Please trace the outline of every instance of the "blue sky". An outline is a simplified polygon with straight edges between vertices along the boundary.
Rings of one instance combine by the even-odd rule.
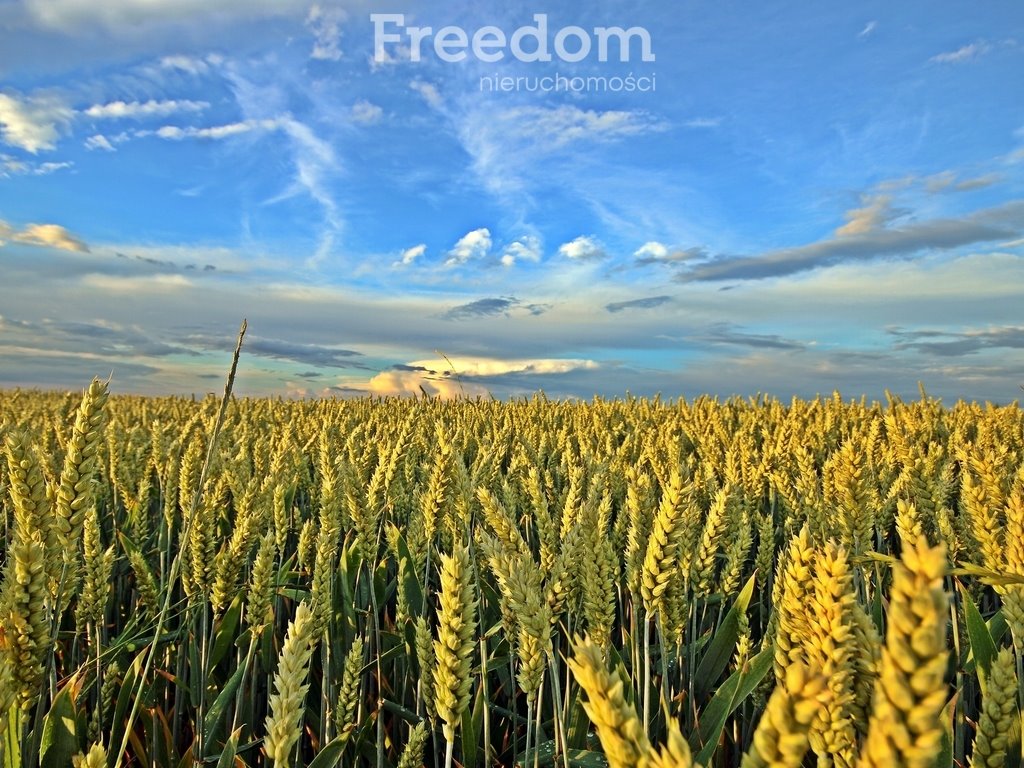
[[[242,394],[322,395],[431,393],[512,396],[543,390],[552,396],[823,394],[916,396],[918,382],[945,399],[1013,400],[1024,380],[1024,12],[1018,0],[844,3],[780,2],[505,3],[269,0],[0,0],[0,387],[82,388],[91,376],[113,374],[115,390],[152,394],[218,390],[239,321],[247,316],[250,330],[237,387]],[[432,29],[414,51],[410,28]]]

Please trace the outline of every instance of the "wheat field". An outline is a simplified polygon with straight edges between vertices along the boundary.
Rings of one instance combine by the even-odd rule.
[[[837,766],[1017,766],[1021,758],[1021,689],[1024,634],[1024,414],[1019,407],[932,400],[752,399],[485,400],[391,399],[318,400],[146,398],[114,394],[98,380],[81,393],[61,394],[17,390],[0,393],[0,628],[0,765],[5,766],[504,766]]]

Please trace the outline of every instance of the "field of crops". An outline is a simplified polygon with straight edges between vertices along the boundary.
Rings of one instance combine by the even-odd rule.
[[[0,562],[0,766],[176,766],[649,766],[1016,766],[1021,760],[1020,680],[1024,633],[1024,412],[1019,408],[913,401],[658,400],[520,401],[153,399],[108,394],[106,384],[95,382],[83,393],[0,392]]]

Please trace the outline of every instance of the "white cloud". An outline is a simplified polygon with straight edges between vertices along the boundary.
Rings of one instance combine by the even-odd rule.
[[[668,246],[656,241],[648,241],[633,253],[634,257],[641,259],[647,258],[657,260],[666,260],[669,254]]]
[[[993,47],[987,42],[983,40],[977,42],[971,43],[953,51],[945,52],[935,55],[928,60],[933,63],[946,64],[957,64],[967,62],[980,57],[990,51]]]
[[[460,397],[471,397],[486,396],[488,392],[486,387],[470,382],[461,382],[453,378],[430,372],[400,370],[382,371],[374,376],[366,383],[365,388],[368,394],[391,397],[421,397],[424,392],[431,397],[439,397],[443,399],[456,399]]]
[[[371,394],[384,396],[421,396],[425,391],[428,395],[445,399],[488,396],[491,392],[487,385],[474,380],[481,377],[489,378],[510,375],[540,376],[567,373],[579,370],[597,370],[600,366],[592,360],[580,359],[528,359],[506,360],[471,357],[449,357],[445,359],[427,359],[414,361],[401,366],[399,370],[384,371],[371,378],[365,385],[366,391]]]
[[[87,287],[112,293],[133,294],[139,294],[146,293],[158,296],[168,292],[191,288],[193,284],[186,276],[175,274],[164,274],[140,276],[121,276],[98,274],[87,274],[82,279],[82,284]]]
[[[145,130],[136,132],[135,136],[142,137],[152,135],[168,140],[182,140],[188,138],[208,139],[219,140],[256,130],[272,131],[283,126],[279,120],[265,120],[249,120],[209,127],[179,126],[164,126],[154,131]]]
[[[342,57],[342,52],[340,48],[341,26],[347,15],[343,9],[336,7],[324,7],[318,4],[314,4],[310,7],[306,20],[306,25],[312,32],[315,38],[314,45],[310,55],[312,59],[332,61],[339,61]]]
[[[581,369],[594,370],[599,369],[599,364],[593,360],[583,359],[554,359],[548,358],[503,360],[492,358],[449,356],[445,359],[427,359],[410,362],[408,366],[440,372],[448,371],[465,377],[499,376],[514,373],[545,374],[559,374]]]
[[[685,127],[694,128],[712,128],[720,126],[722,121],[721,117],[708,118],[706,117],[701,117],[688,120],[684,124]]]
[[[435,85],[431,83],[420,80],[415,80],[410,83],[410,88],[416,92],[432,107],[439,110],[443,105],[443,98]]]
[[[538,262],[542,255],[542,246],[539,238],[532,235],[524,235],[506,246],[501,257],[502,266],[510,267],[519,261],[527,261]]]
[[[46,175],[64,169],[73,167],[74,163],[69,161],[64,161],[62,162],[47,162],[41,163],[32,169],[32,175]]]
[[[393,266],[406,266],[411,264],[417,259],[423,256],[427,248],[426,244],[420,244],[403,250],[398,261],[394,262]]]
[[[495,109],[489,106],[472,108],[454,121],[459,140],[472,159],[473,171],[490,191],[505,198],[510,205],[521,207],[529,200],[529,188],[535,183],[552,183],[552,173],[558,173],[561,182],[578,190],[580,183],[580,166],[590,167],[592,158],[601,155],[592,145],[610,143],[665,129],[669,126],[646,112],[614,110],[607,111],[585,110],[573,105],[552,107],[528,106]],[[573,162],[572,174],[565,175],[565,167],[554,169],[549,161],[571,158],[572,152],[590,152],[586,162]],[[604,192],[591,191],[580,196],[583,200]]]
[[[665,129],[666,125],[643,111],[608,110],[604,111],[584,110],[571,104],[552,108],[531,106],[517,107],[489,115],[497,135],[531,142],[542,142],[538,145],[551,149],[586,140],[613,140]]]
[[[129,140],[132,137],[126,132],[122,132],[112,135],[96,134],[85,139],[84,146],[90,150],[102,150],[110,152],[117,151],[115,146]]]
[[[858,38],[862,39],[867,37],[871,35],[877,28],[878,24],[877,20],[872,20],[867,22],[864,28],[858,34]]]
[[[702,259],[707,256],[707,251],[701,247],[692,247],[686,248],[670,247],[658,241],[648,241],[634,252],[635,265],[640,266],[655,264],[676,265],[691,261]]]
[[[492,245],[491,232],[486,228],[479,228],[468,233],[461,238],[449,252],[449,257],[445,263],[447,267],[462,264],[473,258],[480,258],[488,254]]]
[[[74,110],[67,106],[58,96],[50,94],[42,94],[25,97],[8,92],[0,94],[0,135],[5,143],[25,150],[35,155],[41,150],[51,150],[55,148],[58,137],[70,122],[74,115]]]
[[[169,69],[181,71],[196,76],[207,73],[209,66],[207,61],[203,59],[184,55],[174,55],[161,58],[160,62],[160,66],[165,69]]]
[[[10,233],[10,240],[20,243],[77,252],[88,252],[89,248],[84,241],[76,237],[63,227],[55,224],[30,224],[20,231]]]
[[[338,161],[331,145],[317,136],[307,125],[290,117],[280,122],[290,139],[296,168],[295,185],[305,192],[323,208],[325,221],[315,253],[307,261],[307,266],[316,267],[331,254],[337,237],[343,229],[343,222],[336,202],[329,189],[327,177],[338,169]]]
[[[607,255],[602,245],[592,236],[580,236],[569,242],[561,245],[558,250],[559,254],[572,260],[579,261],[603,258]]]
[[[0,154],[0,178],[5,178],[14,175],[24,175],[39,176],[48,175],[57,171],[73,167],[74,163],[69,161],[37,163],[20,159],[6,154]]]
[[[85,115],[98,119],[121,119],[125,118],[138,119],[150,117],[162,117],[179,112],[198,112],[210,107],[209,103],[204,101],[180,100],[150,100],[145,102],[135,102],[115,101],[104,104],[94,105],[83,111]]]
[[[366,100],[359,100],[351,107],[351,115],[353,122],[366,125],[372,124],[380,121],[383,115],[383,108]]]
[[[116,151],[116,149],[107,137],[101,134],[97,134],[87,138],[84,143],[85,147],[90,150],[95,150],[99,149],[110,152]]]

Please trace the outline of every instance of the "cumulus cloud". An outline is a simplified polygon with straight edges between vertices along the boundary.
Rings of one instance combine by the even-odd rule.
[[[657,241],[648,241],[634,252],[634,264],[641,266],[653,264],[675,264],[704,258],[708,255],[703,248],[693,247],[685,249],[671,248],[664,244]]]
[[[30,96],[23,96],[14,92],[2,92],[0,96],[0,137],[7,144],[35,154],[42,150],[53,150],[61,133],[74,118],[74,110],[67,106],[61,98],[52,94],[37,94]]]
[[[607,254],[603,246],[597,239],[592,236],[580,236],[571,241],[563,244],[558,249],[558,254],[575,261],[580,261],[605,258]]]
[[[479,228],[464,235],[449,252],[449,258],[445,261],[446,266],[454,266],[463,264],[472,259],[482,258],[488,254],[492,246],[491,234],[488,228]]]
[[[446,398],[489,396],[493,387],[500,387],[505,377],[520,383],[524,378],[530,382],[528,388],[535,389],[542,386],[544,378],[577,371],[596,371],[601,367],[595,361],[584,359],[519,359],[509,360],[456,356],[442,359],[419,360],[396,366],[375,376],[367,383],[365,391],[371,394],[385,396],[420,396],[425,395]]]
[[[642,309],[649,309],[664,305],[673,301],[672,297],[667,295],[661,295],[657,296],[647,297],[632,300],[617,302],[613,302],[605,305],[605,310],[613,314],[627,310]]]
[[[373,376],[366,385],[365,394],[388,397],[418,397],[424,395],[446,399],[485,397],[489,394],[486,386],[470,382],[465,382],[445,374],[432,371],[388,370]]]
[[[513,373],[526,373],[542,375],[563,373],[580,369],[595,370],[600,367],[596,361],[585,359],[555,359],[549,358],[527,359],[513,359],[509,360],[473,357],[450,356],[446,359],[413,361],[408,365],[425,370],[441,371],[454,369],[460,376],[471,377],[485,377],[498,376]]]
[[[518,261],[525,261],[538,262],[542,255],[542,246],[539,238],[532,235],[526,235],[515,240],[504,248],[501,258],[501,264],[506,267],[514,266]]]
[[[136,101],[128,102],[119,100],[102,104],[96,104],[83,111],[86,116],[96,119],[140,119],[152,117],[161,117],[180,112],[197,112],[205,110],[210,106],[208,102],[188,100],[150,100],[143,102]]]

